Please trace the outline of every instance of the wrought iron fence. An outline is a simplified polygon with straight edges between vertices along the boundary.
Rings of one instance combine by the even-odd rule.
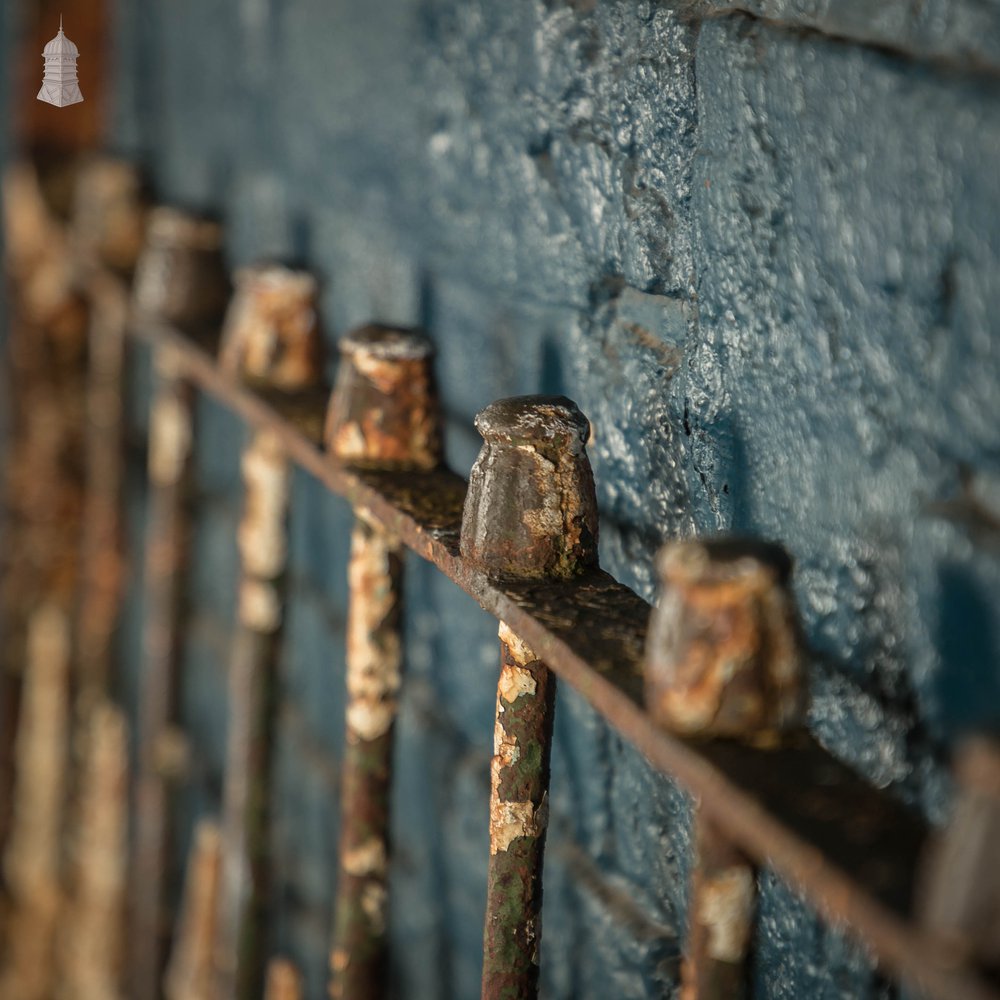
[[[994,886],[964,876],[987,862],[997,811],[996,748],[980,741],[964,754],[955,821],[935,839],[921,818],[831,756],[804,729],[804,652],[787,586],[790,563],[780,548],[737,539],[670,545],[660,560],[662,598],[656,610],[597,565],[598,516],[587,452],[588,420],[562,397],[522,397],[489,403],[476,420],[485,444],[468,482],[445,466],[431,342],[418,331],[369,326],[345,336],[333,394],[326,390],[313,278],[303,272],[264,266],[238,274],[233,294],[222,263],[219,225],[164,207],[147,210],[135,172],[120,163],[91,165],[78,182],[88,192],[58,247],[12,248],[25,281],[57,257],[68,274],[55,297],[63,310],[81,294],[89,307],[84,532],[72,650],[66,618],[49,608],[30,613],[15,762],[15,810],[8,838],[10,968],[39,960],[29,942],[50,933],[55,914],[44,889],[57,865],[53,813],[65,792],[52,761],[65,758],[66,662],[74,656],[88,716],[76,900],[80,995],[97,996],[127,959],[127,996],[189,998],[299,995],[295,969],[262,953],[260,929],[268,894],[267,826],[275,715],[274,660],[288,599],[285,580],[290,472],[296,466],[352,505],[355,516],[349,567],[346,739],[330,991],[339,998],[378,997],[384,987],[392,732],[403,675],[401,562],[406,549],[432,564],[498,619],[501,648],[491,794],[489,879],[484,941],[483,997],[529,997],[537,991],[553,686],[567,683],[658,770],[674,778],[696,801],[697,843],[681,989],[687,998],[739,998],[745,988],[757,866],[767,866],[799,890],[825,919],[848,927],[885,969],[939,1000],[996,1000]],[[246,424],[237,619],[230,649],[227,758],[221,814],[197,829],[181,912],[165,915],[169,774],[182,629],[179,609],[190,543],[187,504],[196,399],[206,393]],[[128,879],[130,921],[120,941],[95,940],[124,903],[125,758],[122,716],[106,701],[107,663],[121,601],[124,357],[132,338],[151,346],[156,370],[150,420],[143,663]],[[28,172],[12,214],[29,236],[42,201]]]

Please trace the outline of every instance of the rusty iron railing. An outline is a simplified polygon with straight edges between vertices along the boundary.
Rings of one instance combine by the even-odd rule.
[[[203,222],[156,209],[134,289],[106,268],[99,273],[110,338],[126,334],[151,346],[158,374],[151,421],[147,599],[132,881],[138,934],[130,956],[132,996],[157,996],[174,916],[163,909],[168,798],[163,759],[169,748],[187,534],[185,504],[195,396],[204,392],[242,420],[251,434],[243,463],[246,508],[240,530],[242,574],[231,675],[225,809],[220,826],[203,826],[196,840],[184,905],[167,970],[167,996],[260,996],[298,996],[297,972],[251,947],[267,884],[267,859],[258,848],[268,800],[268,741],[274,710],[270,678],[282,617],[288,470],[296,465],[352,506],[357,518],[351,559],[345,817],[331,959],[333,996],[378,997],[382,981],[391,733],[400,682],[402,597],[398,560],[404,547],[436,567],[498,619],[502,648],[490,818],[491,850],[483,997],[531,997],[537,985],[541,867],[547,807],[547,761],[554,679],[573,688],[624,738],[696,799],[697,850],[683,987],[688,1000],[739,997],[745,985],[755,887],[754,866],[767,866],[798,890],[825,919],[847,928],[886,969],[937,1000],[1000,1000],[1000,984],[978,961],[994,951],[951,932],[970,912],[941,890],[941,862],[925,863],[932,834],[921,817],[850,770],[805,732],[799,674],[802,658],[782,554],[753,544],[690,545],[660,561],[666,598],[650,628],[651,606],[596,565],[597,512],[586,446],[587,419],[565,398],[527,397],[492,404],[477,418],[485,443],[470,483],[443,465],[429,344],[414,332],[368,327],[347,337],[332,406],[319,383],[318,331],[308,322],[296,274],[255,272],[230,309],[219,349],[226,281],[217,264],[221,233]],[[964,814],[979,838],[996,816],[996,758],[984,752],[969,784],[976,795]],[[919,895],[930,878],[940,920],[934,930],[919,914]],[[115,351],[95,390],[106,403],[122,370]],[[948,832],[948,857],[961,855],[962,827]],[[102,602],[95,629],[104,642],[110,616]],[[116,536],[116,518],[104,515],[103,537]],[[132,302],[126,318],[106,304]],[[105,512],[114,498],[106,489],[98,506]]]

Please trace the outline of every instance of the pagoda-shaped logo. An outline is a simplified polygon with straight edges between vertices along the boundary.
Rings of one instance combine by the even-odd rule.
[[[58,34],[46,44],[43,51],[44,67],[44,76],[42,86],[37,96],[38,100],[60,107],[82,102],[84,99],[79,88],[76,63],[80,53],[77,46],[64,35],[61,16]]]

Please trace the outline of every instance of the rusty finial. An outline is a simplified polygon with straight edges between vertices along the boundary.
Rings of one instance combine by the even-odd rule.
[[[129,273],[134,269],[143,245],[148,208],[144,185],[138,169],[126,161],[108,158],[97,158],[88,163],[77,178],[74,199],[73,234],[76,252],[86,266],[103,263],[120,272]]]
[[[318,282],[312,274],[278,265],[256,265],[239,270],[236,275],[236,289],[224,323],[220,366],[229,373],[282,391],[296,391],[316,387],[322,383],[324,355],[317,308]]]
[[[434,349],[428,338],[418,331],[378,325],[366,325],[340,339],[341,360],[326,422],[325,439],[330,452],[346,463],[357,466],[383,469],[402,468],[428,470],[440,465],[443,452],[440,409],[432,365]]]
[[[960,747],[955,760],[956,795],[951,820],[947,827],[933,838],[921,877],[920,898],[923,921],[927,927],[944,938],[959,951],[994,967],[1000,967],[1000,870],[996,864],[996,850],[1000,837],[1000,741],[986,736],[968,738]]]
[[[598,518],[593,474],[584,448],[589,436],[589,422],[573,402],[562,396],[523,396],[498,400],[477,414],[475,423],[485,442],[471,473],[461,532],[461,555],[485,568],[493,576],[518,578],[569,577],[597,563]]]
[[[151,211],[146,232],[146,242],[137,264],[134,288],[134,300],[137,311],[177,325],[190,333],[202,333],[221,320],[229,295],[229,283],[222,257],[222,228],[218,223],[165,206],[158,206]]]
[[[590,424],[574,403],[563,397],[529,396],[499,400],[479,413],[475,422],[485,441],[472,471],[464,510],[460,544],[462,555],[492,576],[505,579],[567,578],[597,564],[598,515],[593,476],[585,450]],[[528,1000],[537,995],[541,930],[541,884],[548,806],[549,764],[556,679],[527,643],[502,620],[500,624],[501,670],[497,693],[493,757],[491,765],[490,838],[482,988],[482,1000]]]
[[[795,727],[802,722],[804,706],[800,638],[793,600],[787,586],[792,566],[788,555],[777,545],[737,539],[713,539],[670,543],[658,556],[661,598],[651,617],[646,649],[646,702],[657,721],[682,734],[756,738]]]

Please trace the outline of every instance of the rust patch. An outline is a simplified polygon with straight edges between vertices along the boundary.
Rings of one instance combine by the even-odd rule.
[[[90,162],[82,169],[75,188],[73,213],[72,236],[75,254],[82,261],[99,260],[116,271],[127,275],[133,270],[143,245],[148,207],[144,183],[135,166],[125,161],[106,158],[100,158]]]
[[[153,484],[167,486],[177,483],[183,475],[191,448],[192,438],[191,412],[189,406],[175,394],[157,394],[150,416],[149,465],[149,475]]]
[[[402,653],[398,629],[384,627],[386,622],[397,619],[399,595],[393,585],[392,561],[399,561],[399,543],[380,532],[360,523],[352,535],[351,555],[348,572],[351,597],[347,630],[347,686],[349,702],[347,709],[349,738],[372,740],[388,732],[396,717],[398,693],[401,683]]]
[[[119,975],[124,954],[127,835],[127,727],[121,710],[103,701],[92,708],[85,723],[83,765],[74,827],[75,833],[70,861],[70,890],[66,909],[61,918],[62,939],[58,957],[59,995],[71,995],[82,1000],[105,1000],[120,996]]]
[[[312,274],[275,265],[259,265],[240,270],[236,276],[236,289],[224,323],[219,365],[224,371],[286,391],[308,389],[321,384],[323,377],[323,343],[317,312],[318,283]]]
[[[64,899],[61,881],[61,841],[69,752],[69,623],[65,612],[56,605],[46,605],[36,611],[28,623],[27,656],[21,709],[16,740],[16,774],[12,828],[4,856],[4,869],[12,910],[5,924],[6,951],[3,974],[0,978],[0,997],[49,996],[54,986],[52,954]]]
[[[136,266],[133,290],[134,303],[138,313],[152,315],[174,324],[192,334],[204,335],[215,327],[223,316],[229,296],[230,282],[222,258],[222,229],[216,222],[163,206],[151,209],[146,230],[146,241]]]
[[[753,873],[748,866],[734,866],[717,873],[702,886],[698,903],[698,918],[708,929],[707,955],[714,960],[733,963],[745,960],[749,943],[754,908],[756,887]]]
[[[646,651],[646,700],[657,720],[681,733],[751,737],[793,728],[803,723],[804,709],[799,633],[794,606],[786,584],[790,563],[776,547],[728,540],[677,542],[664,549],[658,561],[662,584],[660,603],[652,615]]]
[[[341,802],[340,864],[331,955],[330,997],[379,997],[383,992],[385,969],[389,803],[393,727],[397,710],[402,664],[400,629],[402,554],[400,541],[372,523],[358,509],[354,527],[348,572],[350,591],[347,631],[347,738],[344,757]]]
[[[249,575],[263,579],[275,579],[284,569],[287,551],[285,521],[290,481],[288,461],[278,440],[265,431],[254,434],[249,447],[243,452],[242,465],[245,489],[244,513],[238,531],[238,542],[244,570]]]
[[[500,400],[477,414],[476,425],[485,441],[471,473],[461,531],[461,554],[497,577],[535,578],[572,576],[597,563],[598,524],[597,507],[592,471],[584,449],[590,424],[571,401],[562,397],[529,396]]]
[[[532,650],[501,621],[501,674],[497,695],[493,758],[491,763],[490,850],[484,942],[483,997],[492,1000],[508,996],[532,996],[537,988],[542,866],[548,815],[548,785],[554,682],[545,666],[535,658]]]
[[[440,408],[432,366],[433,346],[421,332],[373,325],[352,332],[340,341],[341,361],[327,416],[325,438],[328,449],[345,463],[362,468],[431,470],[440,465],[443,453]]]
[[[695,815],[696,863],[692,873],[687,949],[682,968],[681,1000],[741,1000],[747,993],[748,982],[746,965],[756,904],[756,878],[751,864],[699,808]]]

